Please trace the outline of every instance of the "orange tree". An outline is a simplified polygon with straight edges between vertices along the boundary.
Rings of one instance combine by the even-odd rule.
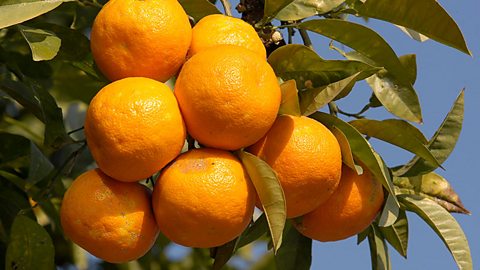
[[[7,269],[49,269],[74,265],[84,269],[92,261],[78,245],[106,261],[100,262],[106,269],[149,268],[198,269],[206,267],[236,269],[228,261],[233,256],[245,258],[256,243],[267,242],[271,255],[257,265],[257,269],[310,269],[312,240],[333,241],[357,235],[359,243],[368,239],[373,269],[390,269],[389,247],[406,258],[408,241],[408,222],[406,212],[416,213],[442,240],[460,269],[473,269],[468,241],[452,213],[469,214],[447,180],[436,172],[455,147],[462,126],[464,95],[462,90],[434,135],[428,140],[414,125],[422,122],[421,106],[414,87],[417,75],[415,54],[398,56],[381,35],[353,18],[374,18],[396,25],[416,40],[429,38],[470,55],[459,27],[436,0],[332,0],[328,1],[242,0],[235,7],[246,23],[217,16],[192,31],[195,48],[212,47],[209,52],[186,52],[192,34],[186,22],[186,13],[192,26],[208,15],[222,13],[216,8],[222,4],[226,15],[232,16],[229,1],[185,0],[164,2],[147,0],[148,8],[132,0],[111,0],[124,10],[105,11],[92,33],[95,18],[107,1],[87,0],[7,0],[0,3],[0,201],[0,264]],[[171,110],[149,114],[153,104],[160,106],[163,101],[147,98],[131,103],[127,100],[136,93],[122,87],[114,94],[123,104],[109,98],[89,114],[97,113],[90,124],[99,126],[96,135],[85,138],[83,128],[88,105],[97,92],[113,80],[133,76],[144,76],[164,82],[173,89],[186,123],[165,128],[162,119],[170,117]],[[414,155],[406,164],[390,168],[368,142],[372,138],[384,141]],[[347,113],[334,102],[346,99],[359,81],[366,81],[372,90],[371,98],[359,113]],[[331,40],[330,46],[342,60],[323,59],[316,53],[309,36],[313,32]],[[173,261],[165,252],[173,240],[195,247],[182,261]],[[164,139],[177,132],[182,140],[186,129],[188,134],[182,152],[189,152],[172,161],[181,152]],[[315,122],[297,130],[294,123],[273,124],[276,113],[286,119],[302,119]],[[364,113],[380,106],[391,114],[391,118],[382,120],[371,119]],[[308,201],[309,209],[295,215],[287,215],[288,205],[303,205]],[[271,70],[276,74],[280,88],[270,79],[266,88],[258,80]],[[186,58],[191,58],[189,71],[180,72],[178,86],[174,82]],[[269,67],[264,62],[264,53],[251,29],[255,29],[264,46]],[[334,155],[325,154],[324,135],[337,146],[326,150]],[[102,175],[79,189],[87,174]],[[224,43],[253,48],[257,54],[229,47]],[[255,187],[258,211],[252,216]],[[97,150],[112,154],[99,161]],[[155,168],[145,173],[135,172],[143,166]],[[319,128],[322,134],[309,141],[308,134],[316,134]],[[149,21],[160,14],[169,20]],[[248,90],[236,84],[241,80],[248,83]],[[170,240],[162,231],[176,231]],[[131,88],[143,87],[142,83],[130,83]],[[318,182],[331,182],[317,190]],[[209,151],[207,145],[225,149]],[[122,116],[110,118],[109,110]],[[207,65],[220,62],[221,69]],[[341,154],[342,165],[333,160]],[[177,167],[187,155],[189,162]],[[255,98],[240,100],[247,93]],[[119,169],[112,172],[104,169],[108,166]],[[76,188],[65,194],[74,181]],[[262,72],[252,67],[258,62]],[[203,87],[214,84],[215,91]],[[208,159],[195,151],[208,153]],[[228,36],[238,30],[243,34]]]

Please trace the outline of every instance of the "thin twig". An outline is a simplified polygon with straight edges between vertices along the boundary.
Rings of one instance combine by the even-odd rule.
[[[231,7],[230,2],[227,0],[221,0],[221,2],[225,11],[225,14],[228,16],[232,16]]]
[[[329,111],[331,115],[336,116],[337,116],[338,112],[338,108],[334,101],[332,101],[328,103]]]
[[[72,130],[66,133],[69,135],[76,132],[80,131],[84,129],[83,125],[82,127]]]
[[[309,36],[306,30],[302,29],[299,29],[300,34],[303,41],[304,45],[312,49],[313,50],[314,50],[313,45]]]
[[[371,108],[369,104],[365,105],[359,112],[355,113],[350,113],[343,111],[339,108],[337,108],[337,111],[342,114],[346,116],[353,117],[359,119],[361,119],[365,117],[361,115],[367,111],[367,110]]]

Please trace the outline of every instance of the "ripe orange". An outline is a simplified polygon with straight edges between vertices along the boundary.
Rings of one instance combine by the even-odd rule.
[[[248,151],[266,161],[276,172],[285,194],[288,218],[298,217],[311,211],[327,200],[335,190],[340,180],[342,163],[340,147],[334,135],[322,124],[310,118],[285,115],[281,115],[277,119],[265,137],[260,140],[255,144],[248,148]]]
[[[266,61],[251,51],[241,47],[230,45],[221,45],[197,53],[185,63],[177,79],[174,92],[176,96],[190,135],[202,144],[211,147],[229,150],[235,150],[252,144],[264,136],[275,120],[280,104],[281,94],[278,82],[273,70]]]
[[[146,187],[137,183],[126,183],[117,181],[103,174],[98,168],[86,172],[77,178],[65,193],[60,212],[62,226],[65,233],[71,240],[92,254],[108,262],[117,263],[133,260],[143,256],[153,245],[158,234],[158,230],[151,207],[150,192]]]
[[[242,165],[233,154],[226,151],[209,148],[193,149],[181,155],[172,163],[163,170],[156,183],[153,193],[153,206],[156,219],[160,229],[169,239],[184,246],[206,248],[221,245],[230,241],[242,233],[251,220],[254,208],[255,191]]]
[[[345,239],[359,233],[369,226],[383,205],[384,197],[382,185],[371,176],[371,173],[364,169],[364,173],[359,176],[352,170],[346,166],[343,166],[341,181],[337,189],[334,193],[328,200],[313,211],[303,216],[295,226],[301,233],[310,238],[322,241],[335,241]]]
[[[172,91],[162,83],[148,78],[132,77],[113,82],[100,90],[92,100],[87,111],[85,123],[85,133],[88,145],[93,157],[102,171],[108,175],[120,181],[136,181],[147,178],[162,168],[179,154],[184,144],[186,133],[184,125],[178,105]]]
[[[192,34],[192,39],[189,52],[188,54],[191,56],[203,50],[222,44],[227,44],[241,46],[254,52],[265,59],[266,57],[266,50],[262,42],[254,28],[251,25],[240,19],[220,14],[213,14],[203,18],[193,27]]]
[[[160,1],[154,0],[109,0],[95,18],[91,34],[91,50],[96,63],[105,76],[111,80],[116,80],[128,77],[147,77],[164,82],[176,73],[184,62],[191,40],[191,27],[187,16],[181,5],[175,0],[164,0]]]

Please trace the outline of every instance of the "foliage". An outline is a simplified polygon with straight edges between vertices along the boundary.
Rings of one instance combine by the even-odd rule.
[[[356,170],[359,162],[363,163],[383,185],[388,194],[384,210],[369,228],[357,236],[360,242],[368,238],[373,269],[390,269],[389,246],[406,258],[408,243],[408,223],[406,211],[419,215],[440,237],[461,269],[472,269],[472,261],[467,240],[461,228],[449,212],[469,213],[447,180],[433,171],[442,165],[454,148],[462,128],[464,97],[462,89],[434,136],[428,140],[413,124],[423,122],[420,103],[414,87],[417,74],[415,54],[398,56],[387,42],[367,24],[361,24],[354,17],[379,19],[402,28],[413,38],[421,40],[429,38],[466,54],[470,53],[460,30],[454,21],[436,0],[330,0],[265,0],[262,20],[253,22],[259,32],[269,30],[280,31],[291,41],[291,35],[299,33],[305,44],[288,44],[270,54],[268,61],[282,81],[283,96],[281,113],[310,116],[330,128],[341,144],[344,163]],[[64,237],[59,221],[58,210],[65,189],[74,177],[94,166],[83,136],[82,127],[86,107],[93,95],[108,82],[97,69],[92,59],[87,37],[94,18],[104,3],[94,0],[55,1],[32,0],[8,0],[0,2],[0,206],[0,249],[3,255],[0,262],[7,269],[27,269],[34,265],[40,269],[51,269],[53,264],[61,267],[70,265],[85,266],[86,255]],[[285,218],[284,196],[274,173],[268,165],[246,152],[238,151],[238,155],[250,174],[262,202],[268,202],[266,213],[258,218],[235,240],[210,251],[194,249],[181,261],[173,261],[164,254],[171,245],[168,239],[160,235],[154,248],[142,258],[127,265],[102,265],[111,269],[133,266],[149,269],[159,266],[166,269],[203,269],[213,264],[215,269],[222,268],[233,255],[248,262],[252,255],[252,243],[267,243],[275,252],[255,262],[254,269],[308,269],[311,261],[311,240],[300,235]],[[372,98],[358,114],[346,113],[334,103],[339,99],[348,99],[356,83],[365,80],[372,89]],[[384,141],[415,155],[409,163],[394,167],[387,165],[368,142],[372,138]],[[317,33],[332,40],[330,48],[337,51],[344,60],[322,59],[313,49],[308,33]],[[181,4],[194,21],[219,10],[208,0],[180,0]],[[391,113],[393,117],[384,120],[368,119],[365,112],[379,106]],[[339,43],[352,49],[346,52],[334,47]],[[235,268],[234,264],[226,264],[226,269]],[[328,107],[329,113],[317,112]]]

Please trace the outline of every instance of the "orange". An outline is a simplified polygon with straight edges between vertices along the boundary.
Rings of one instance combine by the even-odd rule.
[[[343,166],[341,181],[337,189],[331,197],[324,203],[313,211],[303,216],[295,225],[298,230],[307,237],[321,241],[335,241],[345,239],[361,232],[370,225],[383,205],[384,197],[382,185],[371,176],[371,173],[364,169],[364,173],[359,176],[352,170],[346,166]]]
[[[95,18],[91,34],[91,49],[95,62],[107,78],[111,80],[116,80],[128,77],[147,77],[164,82],[176,73],[184,62],[191,40],[191,28],[188,17],[180,4],[175,0],[109,0]]]
[[[202,51],[193,56],[184,64],[175,84],[175,93],[187,127],[188,133],[199,142],[206,146],[228,150],[235,150],[252,144],[264,136],[275,120],[280,104],[281,94],[278,82],[273,70],[266,61],[251,51],[241,47],[230,45],[220,45],[213,48]]]
[[[172,91],[162,83],[148,78],[132,77],[113,82],[100,90],[92,100],[88,108],[84,127],[88,145],[93,157],[102,171],[108,175],[120,181],[136,181],[147,178],[162,168],[179,154],[184,144],[186,133],[184,125],[178,105]]]
[[[137,259],[145,254],[153,245],[158,234],[158,230],[151,207],[150,191],[144,186],[137,183],[126,183],[117,181],[102,173],[98,168],[86,172],[78,177],[72,184],[64,196],[60,212],[62,226],[66,236],[74,242],[95,256],[112,263],[119,263]]]
[[[310,118],[284,115],[278,117],[267,135],[247,150],[258,156],[269,164],[276,172],[285,194],[288,218],[298,217],[311,211],[327,200],[335,190],[340,180],[342,163],[340,147],[334,135],[322,124]]]
[[[170,165],[163,170],[156,183],[153,193],[153,206],[157,222],[161,232],[173,241],[184,246],[204,248],[219,246],[232,240],[243,232],[251,220],[253,214],[255,197],[255,191],[242,165],[234,155],[226,151],[209,148],[193,149],[181,155]]]
[[[189,52],[190,56],[208,48],[223,44],[227,44],[240,46],[250,50],[256,53],[263,58],[266,59],[266,50],[260,38],[255,30],[252,26],[241,19],[223,15],[224,14],[213,14],[202,18],[192,29],[192,39]]]

